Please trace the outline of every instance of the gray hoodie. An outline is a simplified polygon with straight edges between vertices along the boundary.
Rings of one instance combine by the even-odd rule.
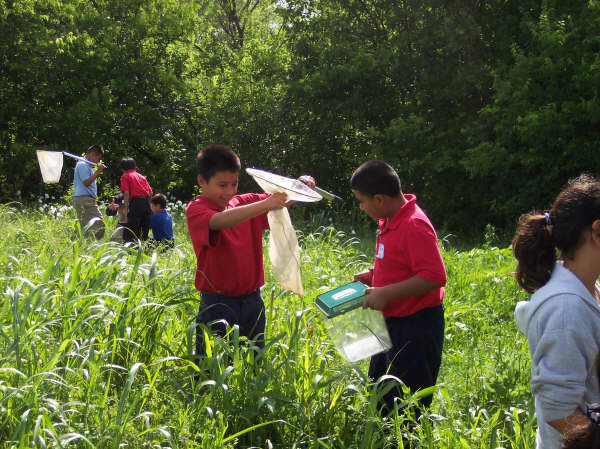
[[[586,403],[600,402],[600,393],[594,363],[600,347],[600,307],[593,296],[576,276],[561,264],[557,263],[547,284],[535,292],[529,301],[518,302],[515,311],[515,318],[518,328],[528,339],[531,357],[531,390],[535,398],[536,413],[538,422],[537,441],[537,449],[560,449],[562,439],[560,433],[546,423],[569,416],[578,408],[585,413]],[[596,284],[598,290],[600,285]]]

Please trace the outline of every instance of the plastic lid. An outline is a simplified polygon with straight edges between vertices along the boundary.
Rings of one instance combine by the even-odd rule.
[[[365,295],[364,292],[368,287],[360,282],[353,282],[341,286],[330,291],[318,295],[315,300],[316,305],[327,317],[331,318],[359,307],[363,304]]]
[[[259,185],[267,193],[285,192],[289,201],[313,202],[320,201],[323,197],[318,193],[301,182],[295,179],[285,177],[262,170],[247,167],[246,171]]]

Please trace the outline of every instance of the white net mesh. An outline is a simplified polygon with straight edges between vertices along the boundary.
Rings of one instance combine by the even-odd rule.
[[[36,150],[37,156],[44,183],[58,183],[60,179],[63,163],[63,156],[62,152],[52,151]]]
[[[302,296],[304,292],[301,278],[298,240],[287,209],[271,211],[267,214],[270,228],[269,256],[275,277],[283,288]],[[248,168],[246,170],[267,193],[286,192],[288,200],[311,202],[319,201],[323,197],[299,181],[260,170]]]

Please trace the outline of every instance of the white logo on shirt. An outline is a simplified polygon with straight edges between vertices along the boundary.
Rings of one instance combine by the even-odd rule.
[[[376,258],[381,259],[385,258],[384,257],[384,247],[383,243],[380,242],[378,246],[377,255],[376,253]]]

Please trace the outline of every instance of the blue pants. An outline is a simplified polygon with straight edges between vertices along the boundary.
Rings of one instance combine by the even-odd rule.
[[[398,378],[409,388],[412,393],[435,385],[441,363],[444,335],[444,309],[442,305],[424,309],[412,315],[404,317],[385,317],[386,325],[392,341],[392,348],[386,352],[374,355],[371,359],[369,369],[369,377],[375,380],[386,374],[392,375]],[[402,391],[393,387],[384,397],[380,404],[385,415],[393,410],[395,397],[402,397]],[[431,404],[432,395],[422,398],[419,405],[427,407]],[[420,413],[420,406],[413,411],[416,419]]]
[[[260,289],[247,295],[239,297],[231,297],[209,293],[202,293],[202,299],[196,321],[198,325],[203,324],[209,326],[214,333],[221,336],[225,335],[227,328],[224,322],[216,320],[224,320],[231,326],[238,324],[240,335],[253,340],[258,347],[264,348],[265,340],[264,332],[266,323],[264,303],[260,293]],[[205,354],[203,333],[201,327],[196,326],[196,352],[199,356]]]

